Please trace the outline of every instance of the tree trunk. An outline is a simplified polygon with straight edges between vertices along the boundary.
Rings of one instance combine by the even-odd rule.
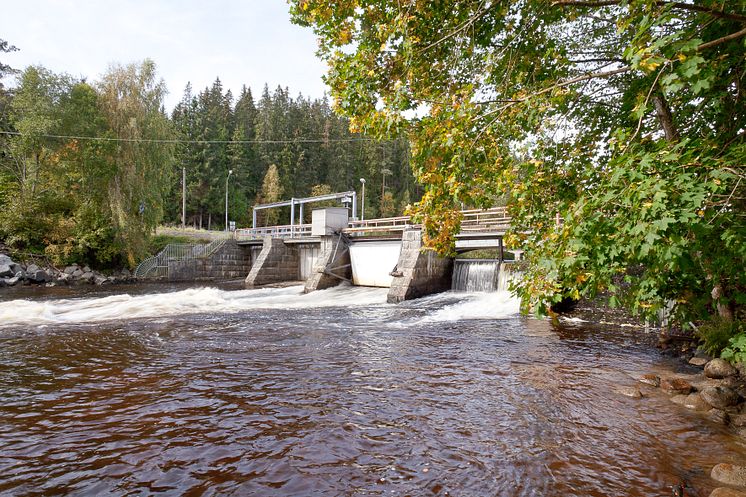
[[[208,219],[207,230],[210,231],[211,229],[211,213],[208,213]]]
[[[677,129],[674,123],[673,116],[665,98],[662,93],[658,92],[653,98],[653,100],[659,122],[664,131],[665,135],[667,141],[672,142],[678,141],[680,137]]]
[[[730,303],[723,301],[725,293],[720,282],[717,282],[714,286],[711,292],[712,298],[716,306],[719,317],[725,321],[732,321],[734,318],[734,313]]]

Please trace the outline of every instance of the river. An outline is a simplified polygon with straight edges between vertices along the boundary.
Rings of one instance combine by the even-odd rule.
[[[343,287],[302,295],[300,286],[254,290],[144,286],[131,286],[86,295],[77,290],[29,290],[1,295],[0,307],[0,495],[98,495],[417,496],[667,496],[683,480],[696,490],[686,495],[708,495],[714,486],[708,475],[714,463],[744,460],[746,452],[724,429],[670,402],[660,391],[647,391],[644,399],[627,398],[614,390],[636,384],[635,375],[685,367],[651,349],[645,331],[570,321],[557,323],[518,316],[516,302],[506,293],[446,293],[396,305],[385,304],[386,289]]]

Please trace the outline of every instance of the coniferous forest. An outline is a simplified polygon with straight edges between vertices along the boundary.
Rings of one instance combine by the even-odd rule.
[[[360,192],[360,178],[366,178],[366,217],[397,215],[420,195],[409,167],[409,149],[406,139],[373,140],[350,131],[348,119],[334,114],[330,101],[291,94],[290,88],[263,88],[258,98],[245,85],[236,96],[216,78],[212,85],[199,91],[188,85],[172,112],[164,107],[165,86],[152,61],[112,67],[97,81],[88,81],[33,65],[20,72],[0,63],[0,77],[16,74],[16,85],[0,86],[0,241],[15,251],[48,255],[55,263],[84,262],[98,267],[134,265],[148,253],[147,242],[157,225],[182,223],[182,170],[186,177],[186,225],[204,229],[224,229],[227,183],[230,219],[239,227],[250,226],[253,204],[355,189]],[[289,224],[289,213],[279,210],[260,215],[259,224]],[[16,48],[1,40],[0,55]]]

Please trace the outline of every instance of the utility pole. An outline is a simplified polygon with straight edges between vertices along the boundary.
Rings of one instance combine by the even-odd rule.
[[[365,185],[366,181],[364,178],[360,178],[360,181],[362,185],[362,201],[361,216],[361,220],[365,221]]]
[[[186,209],[186,171],[185,167],[182,167],[182,215],[181,219],[182,223],[182,229],[185,229]]]
[[[225,230],[227,233],[228,229],[228,182],[229,178],[233,172],[233,170],[229,170],[227,175],[226,177],[225,198]]]

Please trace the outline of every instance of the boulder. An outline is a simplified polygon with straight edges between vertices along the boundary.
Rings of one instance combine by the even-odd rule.
[[[744,492],[729,488],[721,487],[713,490],[709,497],[746,497],[746,492]]]
[[[39,269],[35,269],[37,270],[29,271],[27,269],[27,279],[33,282],[38,283],[45,283],[51,279],[49,275],[46,271]]]
[[[14,264],[13,260],[8,255],[1,253],[0,254],[0,265],[9,265]]]
[[[711,475],[712,479],[724,484],[733,486],[746,487],[746,467],[725,463],[721,463],[712,468]]]
[[[64,274],[72,275],[75,271],[79,269],[80,268],[76,265],[71,265],[73,266],[68,266],[63,270]]]
[[[660,378],[660,388],[670,393],[681,394],[685,395],[691,393],[693,389],[692,385],[684,379],[673,377],[675,378]]]
[[[122,277],[127,278],[131,277],[131,273],[129,269],[125,268],[124,268],[121,272]]]
[[[723,359],[716,358],[708,362],[705,366],[704,371],[706,377],[713,378],[725,378],[730,376],[734,376],[737,374],[737,370],[733,366]]]
[[[92,272],[91,268],[90,267],[86,265],[83,269],[82,269],[84,273]]]
[[[638,380],[642,383],[656,387],[660,387],[661,380],[659,376],[652,374],[645,374]]]
[[[738,393],[731,388],[727,387],[714,386],[716,387],[705,387],[700,393],[703,400],[708,404],[717,409],[723,409],[734,405],[738,403],[739,397]]]
[[[702,367],[706,365],[708,361],[709,360],[703,357],[696,357],[696,356],[689,359],[688,363],[693,366]]]
[[[15,277],[5,279],[4,281],[7,286],[13,286],[17,284],[20,280],[21,278],[14,276]]]
[[[94,277],[94,281],[96,285],[102,285],[108,281],[107,278],[99,274],[96,274]]]
[[[34,265],[33,263],[26,267],[26,272],[30,274],[40,270],[41,268],[35,264]]]
[[[14,272],[12,268],[9,264],[0,264],[0,278],[11,277],[13,277],[15,273]]]
[[[84,272],[80,269],[78,267],[72,274],[73,277],[75,278],[79,278],[83,276]]]

